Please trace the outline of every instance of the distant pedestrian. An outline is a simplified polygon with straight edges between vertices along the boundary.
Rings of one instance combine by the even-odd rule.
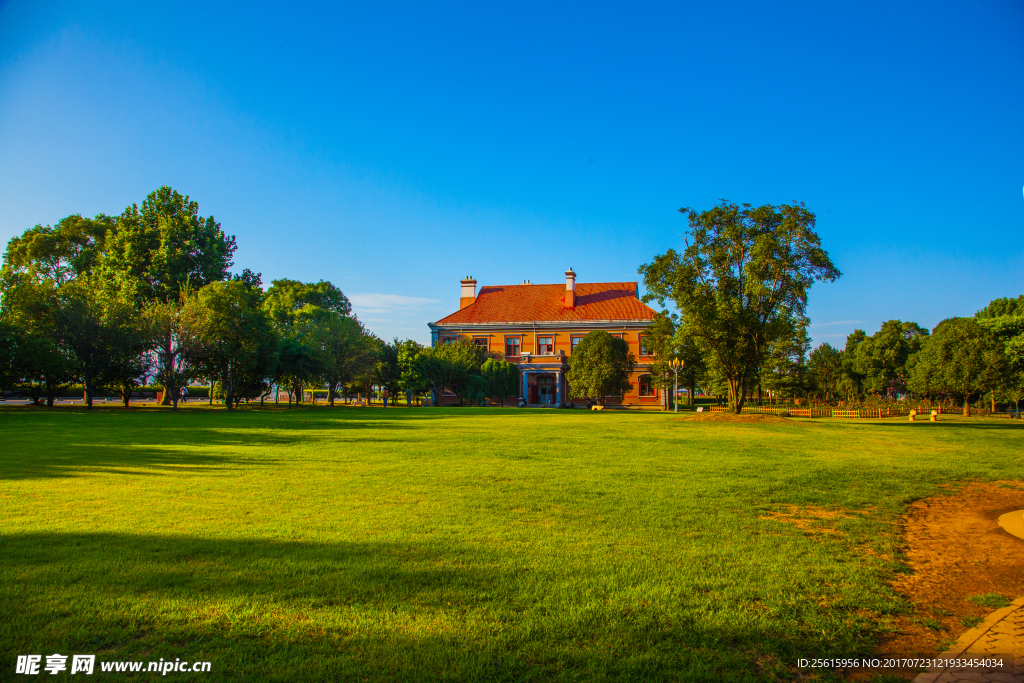
[[[386,408],[389,394],[387,389],[385,388],[382,393],[383,403],[383,407]]]
[[[181,402],[187,402],[188,391],[187,386],[183,386],[181,390]]]

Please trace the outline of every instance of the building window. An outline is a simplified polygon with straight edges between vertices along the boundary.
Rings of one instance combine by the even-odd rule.
[[[656,397],[656,390],[653,383],[651,375],[644,375],[639,378],[639,397]]]
[[[538,348],[537,351],[538,355],[554,355],[554,337],[547,337],[537,337],[537,344]]]
[[[455,336],[441,336],[441,344],[447,344],[456,343],[460,340],[457,335]]]
[[[520,354],[520,337],[506,337],[505,342],[505,353],[506,357],[518,357]]]
[[[650,338],[646,336],[640,336],[640,356],[650,356],[654,355],[653,350],[650,345]]]
[[[480,347],[485,351],[487,351],[489,347],[489,337],[474,337],[473,342],[474,346]]]
[[[570,337],[570,354],[574,352],[576,347],[585,336],[586,335],[575,335]]]

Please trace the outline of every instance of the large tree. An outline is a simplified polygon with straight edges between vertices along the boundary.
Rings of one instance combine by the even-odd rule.
[[[807,291],[816,280],[832,281],[840,276],[815,232],[815,216],[801,203],[756,207],[746,204],[740,206],[724,200],[708,211],[680,208],[689,221],[689,236],[682,254],[672,249],[639,268],[648,291],[643,300],[673,301],[682,316],[681,325],[719,365],[728,383],[730,408],[740,413],[748,390],[748,382],[767,357],[772,343],[784,338],[796,326],[806,326]]]
[[[4,264],[0,272],[0,317],[18,329],[21,342],[15,360],[18,375],[24,381],[21,388],[32,396],[35,404],[45,392],[48,405],[52,407],[57,389],[77,378],[81,366],[68,344],[69,303],[72,299],[81,300],[81,291],[72,296],[73,282],[91,275],[104,246],[107,235],[114,225],[114,219],[101,214],[91,219],[75,214],[63,219],[53,226],[37,225],[9,241],[4,256]],[[87,292],[95,300],[96,292]]]
[[[962,399],[964,416],[970,416],[969,398],[974,394],[1000,387],[1007,373],[1007,363],[1002,345],[986,330],[970,318],[950,318],[939,323],[922,350],[915,355],[911,370],[911,388],[921,395],[933,395],[939,393],[954,395]]]
[[[330,405],[333,406],[336,392],[342,387],[353,382],[359,376],[365,374],[374,362],[373,346],[371,342],[372,336],[356,318],[332,312],[321,318],[313,334],[313,341],[321,356],[322,381],[327,386]]]
[[[247,388],[261,384],[274,374],[278,360],[280,340],[261,307],[263,292],[240,278],[208,284],[196,293],[197,304],[202,312],[202,337],[208,362],[215,369],[225,395],[225,407],[232,410],[236,403],[236,397],[245,395]]]
[[[614,397],[620,400],[634,387],[629,380],[636,366],[636,359],[623,338],[613,336],[604,331],[595,331],[589,333],[578,343],[569,360],[569,368],[566,374],[571,396],[575,398],[591,397],[596,398],[599,404],[604,405],[606,397]]]
[[[213,216],[201,218],[198,203],[167,186],[163,186],[149,194],[140,207],[134,204],[117,217],[116,226],[106,236],[105,246],[98,267],[110,285],[124,289],[127,295],[142,301],[176,301],[185,288],[197,290],[210,283],[227,279],[236,245],[234,236],[226,236]]]

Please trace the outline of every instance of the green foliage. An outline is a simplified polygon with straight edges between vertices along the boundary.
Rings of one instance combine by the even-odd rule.
[[[569,360],[569,369],[566,375],[572,397],[577,398],[591,397],[596,399],[600,405],[604,405],[606,397],[614,397],[620,400],[633,386],[629,380],[636,366],[636,359],[624,340],[603,331],[595,331],[589,333],[578,343]]]
[[[724,201],[711,210],[700,212],[685,207],[679,211],[689,218],[689,237],[683,254],[671,249],[640,268],[648,293],[643,300],[673,301],[680,312],[686,336],[697,341],[703,353],[710,355],[728,382],[731,409],[739,413],[746,397],[748,383],[768,357],[773,343],[792,335],[794,329],[807,327],[805,313],[808,289],[817,280],[833,281],[840,276],[814,232],[815,216],[801,204],[753,207],[747,204],[740,206]]]
[[[482,348],[466,342],[441,344],[425,350],[419,355],[419,373],[433,390],[439,394],[445,390],[449,390],[456,395],[461,405],[463,401],[468,379],[474,375],[479,376],[487,354]]]
[[[502,359],[488,358],[481,367],[481,373],[485,383],[485,394],[504,406],[506,398],[519,395],[520,377],[518,369],[515,364]]]
[[[106,235],[114,226],[116,220],[101,213],[91,220],[76,214],[60,220],[56,226],[37,225],[9,241],[4,258],[4,265],[0,275],[0,282],[5,292],[15,284],[15,278],[20,275],[35,283],[50,281],[58,287],[81,275],[91,274],[104,245]]]
[[[357,377],[364,375],[371,369],[375,359],[373,337],[356,319],[333,311],[321,317],[310,339],[321,355],[322,381],[328,387],[330,404],[334,405],[334,394],[339,388],[353,383]]]
[[[976,313],[975,318],[979,320],[997,318],[1005,316],[1024,317],[1024,295],[1019,295],[1017,298],[1011,298],[1007,297],[996,299],[989,303],[987,307]]]
[[[822,343],[810,353],[808,364],[809,380],[821,397],[827,400],[831,400],[837,395],[843,370],[843,352],[826,343]]]
[[[411,403],[412,395],[428,389],[429,385],[421,373],[421,362],[420,357],[424,351],[424,347],[413,340],[408,339],[400,343],[398,350],[398,362],[400,377],[400,387],[405,391],[407,403]]]
[[[210,283],[196,293],[196,328],[203,347],[203,353],[210,366],[215,369],[224,389],[226,407],[230,409],[254,386],[262,384],[274,375],[280,351],[280,340],[261,308],[262,292],[248,286],[242,279]]]
[[[141,208],[133,204],[118,217],[114,228],[107,233],[103,252],[97,266],[107,284],[121,291],[123,298],[138,301],[176,301],[186,288],[199,289],[207,284],[226,279],[236,245],[234,237],[227,237],[213,217],[200,218],[198,203],[164,185],[148,195]]]
[[[861,386],[866,389],[889,396],[893,396],[898,393],[906,393],[909,372],[908,363],[909,359],[922,348],[928,337],[928,331],[915,323],[890,320],[883,323],[879,331],[870,337],[861,337],[852,351],[851,365],[861,380]]]
[[[304,283],[293,280],[282,279],[273,281],[263,303],[264,309],[279,329],[299,329],[316,323],[319,317],[332,313],[339,316],[348,316],[351,312],[351,305],[348,299],[339,288],[328,282],[322,280],[316,283]]]
[[[392,398],[396,400],[400,389],[401,371],[398,360],[400,343],[397,338],[391,343],[383,343],[378,346],[375,361],[371,375],[373,384],[382,388],[386,388]]]
[[[761,368],[759,380],[763,388],[771,392],[775,398],[790,398],[802,395],[807,387],[807,354],[810,343],[804,327],[794,327],[789,334],[772,342],[769,346],[769,353]]]
[[[929,341],[915,357],[911,373],[910,387],[920,395],[948,394],[959,396],[963,402],[965,415],[969,414],[968,399],[972,394],[999,387],[1007,373],[1007,365],[1002,346],[993,336],[971,318],[951,318],[941,322],[934,330]]]

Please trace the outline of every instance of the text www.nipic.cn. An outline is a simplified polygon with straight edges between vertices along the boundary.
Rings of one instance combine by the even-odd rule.
[[[45,672],[54,675],[67,671],[71,674],[83,674],[90,675],[94,673],[96,662],[96,655],[63,655],[55,653],[51,655],[39,655],[18,655],[15,674],[37,675]],[[174,660],[144,661],[99,661],[99,671],[106,673],[130,672],[135,673],[141,672],[165,674],[181,672],[209,672],[212,664],[208,661],[188,662],[179,658]],[[71,659],[70,670],[68,663]]]

